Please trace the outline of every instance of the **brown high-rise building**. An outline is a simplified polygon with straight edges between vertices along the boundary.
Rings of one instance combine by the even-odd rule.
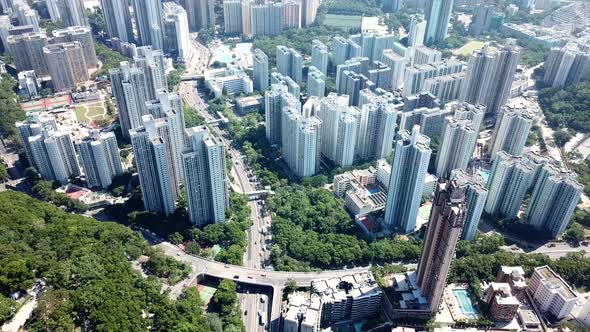
[[[429,303],[429,309],[432,315],[437,311],[446,285],[452,259],[454,255],[455,249],[463,228],[466,211],[465,192],[453,182],[438,182],[427,230],[417,272],[417,284]]]
[[[71,26],[64,29],[55,30],[52,32],[53,38],[52,43],[79,42],[82,48],[84,53],[84,57],[86,64],[88,68],[96,68],[97,64],[97,58],[94,45],[94,41],[92,37],[92,31],[89,27],[83,26]]]
[[[283,26],[285,28],[297,28],[297,29],[301,28],[302,6],[301,2],[297,0],[282,0],[283,8],[283,21],[284,19]]]
[[[84,56],[84,50],[79,42],[69,42],[67,43],[51,44],[43,48],[45,57],[53,83],[54,90],[59,92],[74,89],[77,84],[88,80],[89,78],[87,67]]]
[[[214,0],[182,0],[181,4],[185,9],[187,13],[189,28],[190,31],[197,31],[201,29],[206,28],[213,26],[215,22],[214,5]]]

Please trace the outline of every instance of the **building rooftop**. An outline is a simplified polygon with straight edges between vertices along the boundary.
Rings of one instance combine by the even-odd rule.
[[[577,293],[571,288],[569,284],[565,281],[548,266],[536,267],[534,272],[538,272],[541,276],[543,278],[542,283],[546,285],[551,289],[559,293],[564,299],[568,300],[573,299],[578,297]]]
[[[363,273],[352,274],[338,278],[333,278],[325,280],[314,280],[311,282],[312,292],[321,297],[322,302],[331,301],[337,301],[346,300],[347,297],[351,297],[355,298],[360,296],[381,293],[381,289],[377,284],[371,272],[361,272]]]

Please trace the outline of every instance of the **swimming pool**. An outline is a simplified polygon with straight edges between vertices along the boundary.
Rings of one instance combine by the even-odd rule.
[[[382,191],[381,190],[379,187],[375,186],[368,186],[366,187],[368,192],[372,195],[376,194]]]
[[[454,288],[453,293],[459,304],[461,312],[466,316],[470,318],[471,319],[475,319],[477,318],[476,311],[472,303],[468,293],[467,290],[463,289],[455,289]]]

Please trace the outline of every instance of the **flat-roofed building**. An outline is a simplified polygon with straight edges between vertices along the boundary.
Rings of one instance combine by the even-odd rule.
[[[509,322],[513,320],[517,313],[520,306],[520,301],[516,297],[512,295],[510,285],[506,283],[500,283],[492,282],[486,291],[486,303],[488,303],[491,317],[494,321],[505,322]]]
[[[578,293],[564,280],[548,266],[542,266],[534,269],[533,273],[530,280],[528,291],[537,303],[541,311],[551,313],[556,319],[561,319],[569,315],[579,299]]]

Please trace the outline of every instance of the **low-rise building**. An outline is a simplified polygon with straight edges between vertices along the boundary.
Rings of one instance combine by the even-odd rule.
[[[511,286],[507,283],[498,283],[492,282],[486,291],[486,303],[488,303],[491,317],[494,321],[503,322],[509,322],[513,320],[517,313],[521,302],[511,293]]]
[[[521,308],[518,312],[518,320],[523,327],[527,330],[534,331],[541,331],[541,323],[539,318],[534,311],[533,308]]]
[[[501,266],[501,268],[498,272],[496,279],[496,282],[501,283],[509,283],[512,293],[518,296],[524,292],[527,288],[527,284],[525,278],[525,273],[522,267],[518,266],[513,267],[509,266]]]
[[[377,161],[376,168],[376,179],[377,183],[381,186],[387,191],[389,187],[389,182],[391,174],[391,166],[386,160],[382,159],[381,159]]]
[[[356,321],[367,318],[375,317],[379,313],[381,304],[382,291],[376,282],[371,272],[363,272],[349,275],[339,278],[335,278],[324,280],[315,280],[311,282],[312,292],[318,295],[321,303],[320,326],[325,327],[329,326],[334,323],[347,320]]]
[[[248,96],[236,99],[236,109],[239,115],[244,115],[253,112],[258,112],[264,109],[264,97],[259,95],[254,95],[252,96]]]
[[[206,85],[213,94],[217,97],[221,97],[224,93],[228,95],[234,95],[242,93],[249,94],[253,92],[253,81],[246,73],[238,69],[226,68],[219,69],[215,69],[206,71],[204,76]]]
[[[364,216],[373,212],[379,211],[384,209],[386,200],[386,191],[376,183],[377,170],[373,167],[363,170],[355,170],[334,176],[334,194],[344,199],[346,208],[355,216]]]
[[[543,312],[549,313],[559,320],[569,315],[579,298],[577,292],[564,280],[548,266],[543,266],[535,268],[531,277],[528,290],[531,295],[539,306],[539,309]]]
[[[311,297],[304,293],[300,292],[296,292],[289,295],[287,308],[283,318],[283,332],[316,332],[320,330],[320,312],[321,304],[320,297],[314,294]]]
[[[578,321],[580,321],[580,323],[586,327],[590,327],[590,298],[588,298],[583,306],[577,316]]]

